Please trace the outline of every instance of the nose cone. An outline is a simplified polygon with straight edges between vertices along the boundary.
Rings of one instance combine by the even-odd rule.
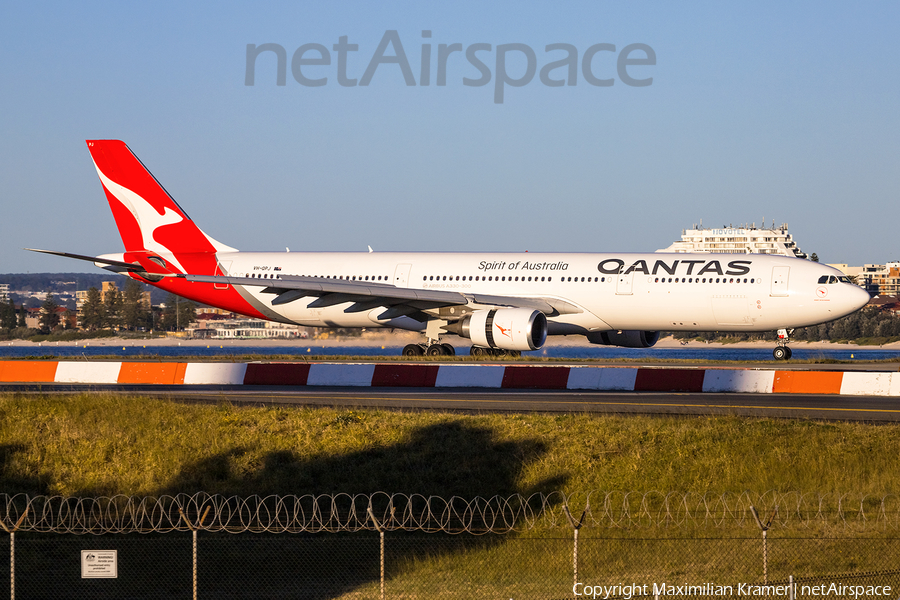
[[[857,311],[866,305],[870,299],[869,293],[865,290],[855,285],[846,285],[845,301],[846,313],[844,314],[850,314]]]

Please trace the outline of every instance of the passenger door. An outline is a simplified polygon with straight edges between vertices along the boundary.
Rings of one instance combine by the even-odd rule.
[[[395,270],[393,284],[397,287],[404,288],[408,288],[408,280],[411,264],[398,264]]]
[[[617,281],[616,294],[619,295],[631,295],[633,292],[633,281],[634,273],[633,271],[629,273],[619,273]]]
[[[771,296],[789,296],[788,289],[790,267],[784,266],[777,266],[773,268],[771,288]]]

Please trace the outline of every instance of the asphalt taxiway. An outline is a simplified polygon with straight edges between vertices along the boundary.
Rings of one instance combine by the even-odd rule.
[[[729,415],[755,417],[840,420],[871,422],[900,422],[900,399],[893,397],[819,394],[670,393],[557,390],[456,389],[299,387],[279,386],[173,386],[22,384],[2,384],[0,391],[35,394],[76,392],[123,393],[137,394],[183,402],[222,403],[258,405],[321,406],[355,408],[377,408],[397,410],[432,410],[470,412],[520,412],[670,415]]]

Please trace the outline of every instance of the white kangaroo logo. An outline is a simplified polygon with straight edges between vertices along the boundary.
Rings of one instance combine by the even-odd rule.
[[[142,246],[146,250],[166,255],[166,259],[184,273],[185,271],[169,248],[155,240],[154,233],[160,227],[184,221],[184,217],[166,206],[162,215],[146,200],[137,193],[114,182],[104,175],[95,164],[99,176],[105,187],[131,212],[138,224],[142,235]]]

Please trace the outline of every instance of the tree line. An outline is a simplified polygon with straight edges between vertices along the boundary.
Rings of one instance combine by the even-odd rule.
[[[183,329],[195,320],[197,304],[179,297],[174,294],[169,295],[162,310],[155,310],[143,301],[143,287],[138,282],[128,279],[122,292],[113,284],[104,294],[96,287],[89,288],[79,316],[78,325],[81,329],[90,332],[107,331],[148,331],[152,330],[171,331]],[[41,306],[38,330],[27,328],[25,318],[28,312],[24,305],[17,309],[11,297],[7,304],[0,305],[0,333],[6,338],[21,338],[73,329],[68,311],[62,311],[51,293]]]

